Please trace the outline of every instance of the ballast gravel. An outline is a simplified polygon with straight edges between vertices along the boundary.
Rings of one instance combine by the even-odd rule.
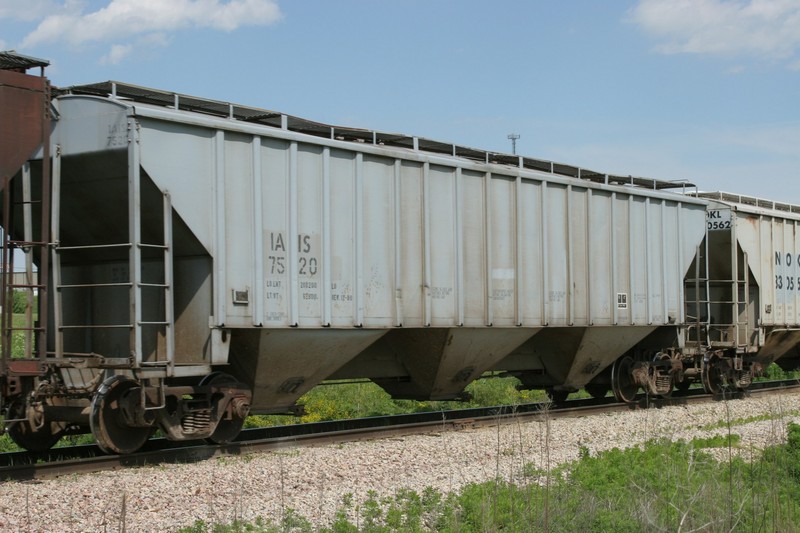
[[[800,392],[692,405],[637,410],[578,417],[503,420],[499,425],[472,428],[431,430],[428,434],[328,445],[310,446],[231,457],[215,458],[188,465],[163,465],[63,477],[42,481],[0,482],[0,531],[61,532],[125,531],[130,532],[173,531],[202,519],[207,523],[229,523],[236,518],[252,522],[259,516],[277,523],[289,508],[315,523],[329,524],[348,493],[355,505],[366,500],[370,490],[387,497],[404,488],[420,491],[429,486],[444,492],[455,491],[466,484],[500,478],[521,484],[531,481],[524,476],[525,464],[545,469],[576,459],[583,446],[592,454],[603,450],[633,446],[654,438],[687,439],[732,433],[742,436],[736,452],[751,457],[766,446],[784,442],[787,422],[800,423]],[[728,448],[715,450],[719,459],[726,460]],[[770,419],[746,422],[765,414]]]

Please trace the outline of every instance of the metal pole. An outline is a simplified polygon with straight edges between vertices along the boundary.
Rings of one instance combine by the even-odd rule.
[[[516,156],[516,141],[520,138],[520,134],[512,133],[507,136],[507,138],[511,140],[512,144],[512,154]]]
[[[46,81],[44,101],[43,124],[43,139],[41,211],[40,247],[39,251],[38,286],[38,356],[43,361],[47,356],[48,331],[49,323],[50,244],[52,193],[52,179],[50,135],[51,123],[52,118],[50,114],[51,97],[50,84]]]

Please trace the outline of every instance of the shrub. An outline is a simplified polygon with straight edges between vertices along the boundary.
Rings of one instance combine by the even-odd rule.
[[[775,363],[771,363],[763,373],[761,378],[757,379],[758,381],[765,380],[772,380],[770,381],[795,379],[800,378],[800,371],[796,370],[783,370],[780,366]]]
[[[466,485],[459,492],[446,495],[427,487],[421,494],[404,488],[391,497],[382,497],[372,491],[360,505],[354,503],[351,495],[346,495],[331,526],[315,530],[332,533],[428,531],[470,533],[489,531],[614,532],[662,531],[800,531],[800,502],[796,499],[800,489],[800,424],[790,424],[787,444],[767,449],[763,457],[750,463],[735,459],[720,463],[701,448],[738,443],[738,436],[701,439],[689,442],[661,440],[624,450],[614,449],[592,455],[581,452],[579,460],[546,473],[530,465],[524,470],[535,477],[547,475],[551,481],[543,486],[533,482],[520,486],[501,480]],[[313,526],[301,517],[293,516],[291,523],[284,520],[280,528],[271,524],[266,529],[245,529],[246,525],[236,522],[236,529],[213,528],[203,523],[182,531],[202,533],[209,531],[306,531]],[[348,519],[355,510],[358,517],[356,525]],[[785,475],[788,468],[795,477]],[[294,530],[286,527],[296,523]]]
[[[800,482],[800,424],[790,423],[788,426],[788,432],[786,450],[788,461],[787,460],[789,474],[797,481]]]
[[[28,304],[28,291],[24,290],[14,290],[12,297],[12,312],[15,314],[25,314]],[[38,297],[34,296],[33,306],[36,310],[36,304]]]

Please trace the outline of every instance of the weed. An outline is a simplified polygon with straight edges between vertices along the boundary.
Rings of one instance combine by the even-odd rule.
[[[692,439],[691,444],[696,448],[717,448],[738,447],[741,441],[741,436],[737,434],[728,434],[724,435],[719,435],[706,438],[698,438]]]
[[[781,380],[800,379],[800,370],[784,370],[775,363],[771,363],[760,377],[756,377],[755,381],[770,381]]]
[[[800,410],[791,410],[782,413],[755,415],[753,416],[727,420],[723,420],[710,424],[699,426],[698,429],[707,431],[740,425],[744,425],[755,422],[775,420],[800,414]]]
[[[305,519],[287,511],[278,525],[262,522],[259,530],[240,522],[227,526],[196,525],[180,531],[187,533],[250,531],[321,531],[326,533],[442,531],[446,532],[518,531],[545,530],[555,532],[582,530],[587,531],[728,531],[732,530],[791,531],[800,529],[800,504],[796,497],[800,489],[800,424],[789,424],[787,444],[770,448],[750,463],[734,457],[720,464],[705,452],[706,448],[739,445],[740,437],[735,434],[684,441],[659,440],[625,450],[614,449],[591,455],[584,448],[579,454],[579,459],[546,472],[527,464],[522,471],[530,479],[547,474],[550,484],[530,483],[522,487],[500,479],[463,486],[460,491],[446,495],[430,487],[420,493],[407,489],[399,490],[393,496],[381,497],[371,490],[365,501],[356,505],[352,494],[345,495],[332,523],[327,527],[311,524]]]

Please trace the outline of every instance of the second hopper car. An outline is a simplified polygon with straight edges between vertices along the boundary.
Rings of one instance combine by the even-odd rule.
[[[640,389],[655,395],[668,395],[674,388],[685,390],[694,382],[700,382],[708,393],[721,393],[724,389],[743,390],[749,386],[753,378],[775,362],[787,370],[798,367],[800,340],[800,238],[800,206],[774,201],[721,192],[693,194],[707,200],[705,234],[693,254],[692,264],[686,273],[682,297],[686,311],[682,325],[675,329],[676,337],[670,342],[659,341],[643,350],[639,349],[620,358],[585,387],[591,392],[604,393],[610,386],[620,400],[632,401]]]

